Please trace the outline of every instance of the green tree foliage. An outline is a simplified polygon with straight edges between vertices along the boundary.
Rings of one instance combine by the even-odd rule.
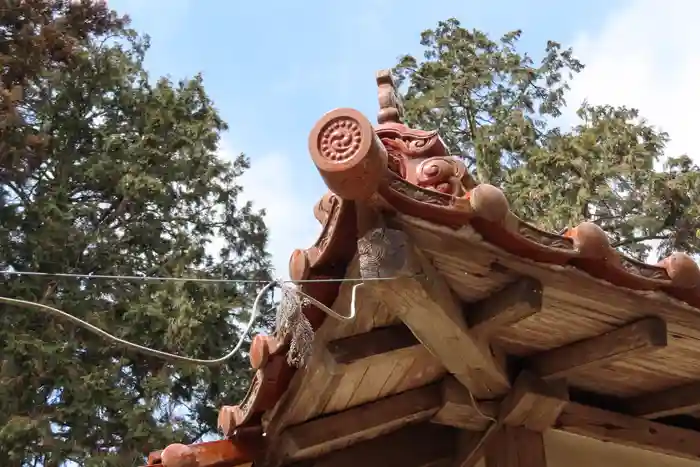
[[[2,75],[0,117],[0,269],[117,275],[177,276],[269,279],[269,261],[264,249],[268,235],[260,212],[236,201],[241,189],[236,180],[249,165],[243,156],[229,162],[216,155],[220,133],[227,128],[206,94],[200,77],[174,83],[166,79],[150,80],[142,67],[148,41],[127,28],[129,21],[108,10],[103,1],[17,0],[12,8],[0,8]],[[240,355],[227,365],[211,368],[169,363],[127,351],[80,328],[32,310],[0,305],[0,466],[62,466],[68,459],[87,466],[138,465],[144,453],[176,441],[191,441],[215,429],[217,406],[236,402],[249,382],[248,364]],[[0,295],[53,305],[124,338],[151,347],[201,358],[217,358],[235,344],[240,332],[241,309],[248,310],[259,286],[38,277],[4,275]]]
[[[578,121],[569,129],[555,126],[564,109],[570,80],[584,68],[571,51],[549,40],[539,61],[517,50],[522,31],[512,31],[495,40],[481,31],[465,29],[457,19],[449,19],[422,33],[421,42],[425,52],[421,60],[408,55],[401,58],[395,70],[404,91],[407,123],[427,129],[438,129],[453,153],[463,156],[479,181],[494,184],[504,189],[516,214],[547,229],[557,231],[585,220],[595,221],[609,234],[614,245],[641,259],[649,255],[649,240],[659,240],[661,256],[673,251],[700,252],[700,241],[696,233],[700,225],[700,181],[698,168],[688,156],[670,157],[664,153],[669,136],[650,125],[634,109],[582,104],[577,113]]]

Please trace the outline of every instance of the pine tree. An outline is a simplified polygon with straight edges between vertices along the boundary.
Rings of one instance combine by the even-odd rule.
[[[118,16],[99,1],[19,0],[0,11],[2,78],[0,112],[0,269],[52,273],[269,279],[269,259],[265,251],[267,233],[261,213],[238,201],[238,178],[249,165],[244,155],[228,162],[216,154],[220,135],[227,128],[206,94],[201,76],[176,82],[149,78],[142,65],[149,41],[128,28],[128,18]],[[129,351],[69,323],[34,310],[0,304],[0,466],[59,466],[70,460],[84,466],[137,465],[148,451],[176,442],[189,442],[215,430],[217,406],[238,401],[249,379],[249,365],[242,354],[221,367],[205,367],[168,362]],[[160,282],[3,275],[0,296],[43,303],[63,310],[127,340],[158,349],[200,358],[217,358],[233,346],[241,333],[239,324],[260,286],[255,284]]]
[[[610,235],[614,245],[643,260],[650,252],[650,240],[658,240],[660,256],[676,250],[699,254],[700,170],[688,156],[664,154],[669,136],[648,124],[636,109],[583,103],[577,111],[578,120],[571,129],[555,125],[564,110],[570,80],[585,67],[570,50],[553,41],[547,43],[539,61],[517,49],[522,31],[510,31],[495,41],[482,31],[464,28],[457,19],[449,19],[422,33],[421,40],[425,55],[420,60],[408,55],[401,58],[395,70],[405,92],[407,123],[427,129],[438,129],[453,153],[464,158],[478,180],[494,184],[504,189],[516,214],[546,229],[557,231],[585,220],[595,221]]]

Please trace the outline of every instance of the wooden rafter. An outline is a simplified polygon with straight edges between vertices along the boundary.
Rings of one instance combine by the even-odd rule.
[[[328,350],[336,365],[349,365],[361,360],[369,360],[375,358],[396,358],[398,353],[404,351],[410,352],[414,347],[421,345],[409,329],[402,324],[374,329],[368,332],[328,342]]]
[[[594,367],[599,367],[605,364],[632,356],[666,347],[667,343],[667,331],[666,324],[661,318],[649,317],[634,322],[604,334],[541,353],[529,359],[525,366],[545,379],[563,378],[575,372]]]
[[[472,335],[489,336],[497,331],[514,324],[533,315],[541,310],[542,302],[542,284],[536,279],[525,277],[508,285],[503,289],[480,301],[466,306],[465,312]]]
[[[694,460],[700,460],[700,432],[675,427],[639,418],[608,411],[575,403],[569,403],[563,410],[555,426],[559,430],[605,441]]]
[[[461,305],[454,297],[449,287],[433,268],[429,261],[408,244],[405,248],[396,247],[396,251],[392,251],[390,261],[392,265],[404,265],[398,270],[386,272],[401,279],[386,281],[378,281],[371,284],[377,299],[383,301],[391,312],[397,315],[408,327],[423,345],[434,355],[438,357],[447,370],[458,380],[472,391],[476,397],[484,399],[495,398],[503,395],[509,390],[509,381],[505,370],[493,355],[487,344],[475,338],[470,334]],[[406,258],[397,258],[397,254],[404,254]]]
[[[542,467],[540,456],[519,451],[526,444],[538,446],[533,440],[542,432],[551,427],[596,437],[597,433],[581,427],[571,428],[569,408],[578,406],[569,402],[566,387],[558,378],[633,355],[664,347],[668,341],[665,322],[659,318],[645,318],[601,335],[532,356],[525,361],[525,367],[531,370],[521,375],[511,389],[504,369],[486,342],[497,331],[532,316],[540,311],[542,302],[542,286],[537,280],[522,278],[488,298],[464,308],[421,253],[409,246],[403,261],[391,260],[404,265],[391,273],[401,279],[366,283],[373,296],[401,320],[402,324],[388,326],[341,338],[321,340],[322,351],[312,365],[326,368],[313,370],[313,374],[325,372],[333,382],[350,367],[383,361],[418,349],[432,352],[453,376],[447,377],[442,384],[411,391],[337,413],[302,422],[276,434],[274,445],[281,457],[274,465],[280,465],[279,460],[335,459],[361,448],[366,450],[370,439],[384,439],[397,430],[403,433],[405,424],[430,418],[437,424],[471,430],[463,432],[456,465],[471,467],[486,455],[490,465]],[[498,440],[513,446],[516,455],[501,459],[497,453],[488,457],[488,447]],[[335,387],[331,381],[323,394],[305,397],[320,400]],[[417,394],[422,394],[425,404],[409,401]],[[647,445],[646,449],[671,451]],[[519,439],[531,439],[528,443],[519,443]]]
[[[445,371],[402,323],[371,329],[376,320],[374,314],[377,302],[361,297],[358,303],[358,319],[344,326],[333,321],[321,327],[315,336],[313,352],[306,367],[296,373],[285,395],[280,402],[264,419],[267,440],[270,445],[283,446],[283,449],[269,449],[262,465],[279,466],[288,454],[304,456],[306,452],[323,452],[327,449],[338,449],[329,438],[330,446],[313,444],[305,434],[305,422],[310,419],[315,423],[319,420],[313,420],[340,394],[347,394],[349,399],[357,393],[358,381],[350,381],[355,375],[365,380],[359,392],[368,388],[370,378],[364,378],[377,370],[386,372],[387,363],[402,362],[401,366],[407,370],[414,364],[431,366],[432,371],[422,372],[414,383],[413,377],[403,378],[403,374],[399,372],[402,391],[420,386],[430,381],[430,374],[434,373],[437,379]],[[430,393],[434,395],[434,406],[425,413],[402,414],[409,420],[424,417],[430,418],[439,408],[441,399],[439,386],[431,388],[420,388],[417,393],[406,392],[393,402],[394,410],[400,409],[402,400]],[[342,286],[334,309],[344,314],[348,312],[352,282]],[[402,424],[401,418],[389,423],[388,428],[379,422],[370,420],[363,416],[362,421],[379,424],[366,427],[369,435],[375,436],[387,429],[394,429]],[[340,426],[355,426],[361,439],[362,431],[357,426],[341,422]],[[367,405],[360,405],[358,413],[365,413]],[[344,418],[346,410],[337,413]],[[327,434],[338,433],[330,429]],[[383,416],[381,411],[374,416]],[[377,402],[379,409],[384,405]],[[416,409],[413,404],[408,410]],[[367,308],[371,303],[375,308]],[[356,268],[351,274],[357,274]]]
[[[430,424],[420,424],[408,426],[390,434],[357,444],[341,450],[330,453],[317,459],[293,464],[293,467],[354,467],[358,466],[369,467],[434,467],[451,465],[455,447],[455,433],[452,428]]]
[[[443,449],[455,449],[454,466],[472,467],[486,455],[488,466],[542,467],[538,438],[534,433],[541,433],[551,428],[601,440],[690,459],[700,459],[700,432],[678,428],[569,401],[564,383],[551,381],[546,382],[527,372],[519,376],[508,395],[504,398],[494,419],[488,421],[488,427],[481,431],[459,430],[458,440]],[[448,407],[459,408],[454,401],[459,399],[465,406],[470,399],[464,387],[449,378],[441,385],[432,385],[314,420],[286,430],[274,448],[283,450],[286,459],[299,459],[322,456],[315,465],[345,465],[330,463],[340,459],[345,462],[362,452],[369,460],[367,465],[374,465],[369,452],[376,453],[382,443],[400,439],[409,435],[387,433],[405,432],[405,425],[430,418],[437,425],[443,421],[435,415]],[[507,458],[488,450],[493,443],[511,446]],[[479,411],[488,418],[493,414],[493,402],[479,404]],[[403,454],[403,444],[392,444],[391,455]],[[441,452],[438,458],[445,457],[445,453]]]
[[[428,419],[436,413],[441,403],[441,394],[439,385],[430,385],[376,401],[335,414],[324,416],[287,429],[281,436],[279,449],[284,452],[280,453],[286,458],[297,459],[316,457],[334,450],[394,431],[408,424]]]
[[[674,415],[686,414],[700,411],[700,382],[693,382],[681,386],[673,387],[669,389],[654,393],[642,395],[631,399],[625,402],[624,407],[626,412],[635,416],[651,419]]]

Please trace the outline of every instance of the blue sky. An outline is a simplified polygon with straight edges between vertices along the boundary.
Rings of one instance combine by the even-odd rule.
[[[592,66],[575,86],[572,96],[575,105],[585,98],[627,104],[651,111],[658,122],[673,134],[674,125],[691,134],[693,130],[673,113],[672,102],[687,102],[689,95],[650,99],[659,86],[670,86],[670,69],[679,68],[694,77],[698,60],[687,45],[690,38],[698,43],[697,33],[676,31],[678,21],[696,17],[690,10],[698,10],[691,0],[661,1],[626,0],[571,2],[551,0],[433,1],[361,0],[346,2],[297,1],[242,2],[234,0],[109,0],[110,7],[131,16],[135,28],[150,35],[153,43],[146,64],[153,75],[169,75],[176,80],[202,71],[208,91],[231,128],[223,141],[222,152],[228,155],[245,152],[254,165],[243,181],[247,197],[268,210],[268,224],[271,230],[271,250],[278,275],[287,275],[287,260],[293,248],[310,246],[320,229],[312,214],[312,206],[326,190],[307,153],[307,136],[317,118],[336,107],[355,107],[374,120],[377,109],[374,71],[394,66],[398,56],[407,53],[420,53],[419,36],[422,30],[433,27],[438,21],[456,16],[465,26],[481,28],[495,36],[512,29],[524,29],[523,49],[538,56],[548,38],[580,48],[585,62]],[[644,80],[632,74],[642,68],[667,70]],[[658,39],[669,35],[657,28],[667,28],[675,37]],[[667,51],[678,51],[669,60]],[[660,53],[650,59],[656,46]],[[697,30],[691,22],[686,29]],[[685,89],[690,89],[690,77]]]

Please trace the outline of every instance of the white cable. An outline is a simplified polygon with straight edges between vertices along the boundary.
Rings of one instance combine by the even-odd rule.
[[[281,287],[281,283],[292,282],[276,280],[267,283],[260,291],[254,301],[250,318],[242,334],[234,348],[222,357],[215,359],[198,359],[179,355],[154,349],[125,340],[113,335],[102,329],[66,312],[54,307],[40,303],[0,296],[0,302],[21,307],[37,309],[48,312],[58,317],[66,319],[81,327],[102,337],[135,351],[172,361],[214,366],[224,363],[231,358],[239,351],[260,313],[260,303],[265,293],[274,287]],[[306,300],[330,316],[342,321],[350,321],[355,319],[356,311],[357,289],[361,287],[364,283],[358,283],[353,286],[351,294],[350,314],[346,316],[339,314],[318,300],[298,288],[294,288],[294,292],[299,294]],[[132,276],[92,276],[72,274],[25,273],[13,272],[3,272],[13,274],[18,274],[73,277],[93,277],[123,279],[162,280],[192,280],[183,278],[163,277],[159,278]],[[247,280],[223,280],[229,282],[246,282],[253,283],[259,281]],[[222,282],[222,280],[211,279],[194,279],[200,281]],[[390,280],[396,278],[373,278],[369,280]],[[331,281],[355,281],[352,279],[346,278]],[[328,281],[323,279],[318,282]]]
[[[83,320],[56,308],[40,303],[0,296],[0,303],[4,303],[24,307],[39,309],[69,320],[75,324],[107,339],[133,350],[168,360],[212,366],[222,364],[234,356],[240,349],[244,342],[245,338],[252,328],[259,314],[260,302],[267,291],[274,287],[279,285],[279,281],[271,281],[259,293],[254,302],[250,319],[239,340],[235,347],[225,355],[219,358],[211,360],[191,358],[149,348],[117,337]]]
[[[154,276],[118,275],[90,274],[56,273],[50,273],[31,271],[17,271],[6,270],[0,271],[0,275],[54,277],[85,279],[101,279],[124,280],[151,281],[186,282],[209,283],[248,283],[267,284],[270,280],[242,279],[202,278],[190,277]],[[293,283],[297,284],[308,283],[339,282],[354,282],[373,281],[394,280],[399,277],[382,277],[369,279],[355,278],[334,278],[312,279],[290,280],[281,280],[276,282],[283,283]]]

